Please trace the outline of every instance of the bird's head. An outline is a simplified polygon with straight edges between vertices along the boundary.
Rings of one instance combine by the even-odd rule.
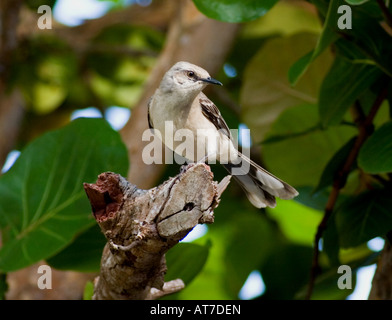
[[[161,89],[168,91],[175,91],[194,92],[194,93],[202,91],[208,84],[222,85],[222,83],[212,78],[207,71],[202,68],[190,63],[181,61],[176,63],[165,75],[161,83]]]

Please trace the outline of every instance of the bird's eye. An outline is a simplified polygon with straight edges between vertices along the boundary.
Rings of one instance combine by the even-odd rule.
[[[192,71],[188,71],[187,76],[191,78],[193,78],[195,75],[196,74]]]

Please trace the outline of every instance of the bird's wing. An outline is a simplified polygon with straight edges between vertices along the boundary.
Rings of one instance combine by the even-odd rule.
[[[199,101],[203,115],[212,123],[214,124],[214,126],[230,139],[231,139],[231,134],[229,128],[221,115],[221,114],[217,106],[202,93],[199,99]]]

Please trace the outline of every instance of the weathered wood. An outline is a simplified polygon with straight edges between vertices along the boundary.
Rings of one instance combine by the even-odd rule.
[[[213,211],[217,206],[220,200],[220,196],[230,181],[230,175],[218,183],[213,180],[213,175],[208,165],[202,164],[190,164],[182,168],[180,173],[175,177],[171,178],[159,186],[148,190],[139,189],[118,174],[107,172],[98,176],[97,184],[85,184],[84,186],[92,207],[93,214],[108,241],[102,255],[100,275],[96,280],[93,299],[152,299],[181,290],[184,286],[183,282],[179,279],[165,283],[164,278],[166,271],[165,253],[183,238],[199,223],[212,223],[214,219]]]

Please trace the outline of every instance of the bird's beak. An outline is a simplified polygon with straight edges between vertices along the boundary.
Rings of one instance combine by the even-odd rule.
[[[223,86],[223,84],[219,81],[210,77],[206,78],[199,78],[199,80],[200,80],[207,83],[217,85]]]

